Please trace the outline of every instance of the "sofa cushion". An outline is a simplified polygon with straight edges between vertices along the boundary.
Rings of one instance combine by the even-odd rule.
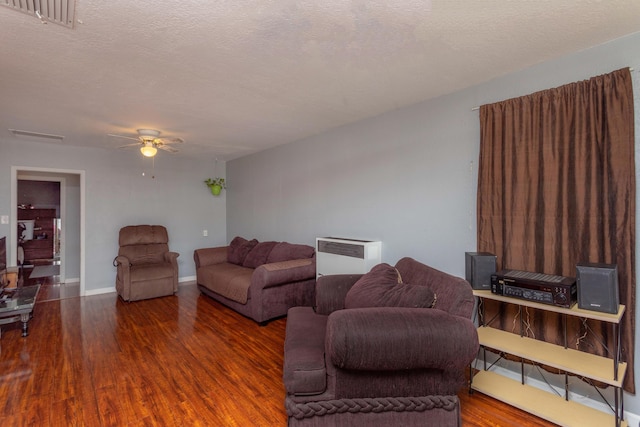
[[[261,242],[254,246],[251,250],[246,256],[242,264],[244,267],[255,268],[266,263],[269,256],[272,250],[278,243],[274,241],[267,241],[265,242]]]
[[[325,364],[325,340],[327,316],[316,314],[311,307],[293,307],[288,310],[284,349],[283,381],[288,394],[301,395],[312,395],[324,393],[327,385],[327,374]]]
[[[249,253],[258,243],[257,239],[253,239],[249,241],[239,236],[236,236],[229,245],[227,253],[227,261],[230,263],[242,266],[244,261],[246,257]]]
[[[269,255],[266,263],[280,262],[283,261],[299,259],[310,258],[314,256],[314,248],[311,246],[300,244],[293,244],[286,242],[280,242],[274,246]]]
[[[246,304],[250,297],[250,290],[251,280],[254,270],[249,268],[229,263],[221,263],[202,267],[197,270],[197,280],[199,284],[216,293],[241,304]]]
[[[463,278],[454,276],[421,263],[413,258],[405,257],[396,262],[395,267],[401,272],[404,282],[415,284],[423,284],[428,286],[437,296],[437,308],[461,317],[471,318],[474,312],[475,299],[471,285]]]
[[[345,308],[388,307],[403,307],[430,308],[435,305],[436,297],[433,291],[425,286],[403,283],[400,274],[396,268],[386,263],[382,263],[372,268],[370,272],[362,276],[347,293],[345,300]]]

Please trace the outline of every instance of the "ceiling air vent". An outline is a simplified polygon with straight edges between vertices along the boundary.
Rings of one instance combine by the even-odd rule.
[[[9,129],[12,134],[17,137],[24,137],[32,139],[37,138],[51,139],[60,141],[64,141],[64,136],[51,134],[41,133],[23,130]]]
[[[4,6],[33,16],[39,19],[44,24],[49,22],[70,28],[74,28],[75,4],[76,0],[0,0],[0,6]]]

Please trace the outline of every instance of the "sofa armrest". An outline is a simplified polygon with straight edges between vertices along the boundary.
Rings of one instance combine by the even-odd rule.
[[[316,307],[315,311],[319,314],[327,315],[337,310],[343,309],[346,296],[351,287],[362,277],[362,274],[339,274],[335,275],[327,275],[318,277],[316,284]]]
[[[316,271],[315,258],[306,258],[265,264],[261,265],[254,270],[251,280],[251,286],[260,289],[266,288],[282,284],[307,280],[315,278]]]
[[[227,261],[227,246],[222,247],[206,248],[198,249],[194,250],[194,258],[196,269],[204,266],[222,263]]]
[[[452,315],[439,309],[380,307],[339,310],[329,315],[328,319],[325,346],[326,353],[334,365],[339,368],[355,370],[387,371],[413,369],[441,369],[447,371],[462,369],[469,365],[476,356],[479,349],[478,335],[475,327],[469,319]]]

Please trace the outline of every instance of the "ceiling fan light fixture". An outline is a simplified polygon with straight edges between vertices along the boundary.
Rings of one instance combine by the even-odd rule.
[[[151,145],[145,145],[140,148],[141,153],[146,157],[154,157],[157,153],[157,148]]]

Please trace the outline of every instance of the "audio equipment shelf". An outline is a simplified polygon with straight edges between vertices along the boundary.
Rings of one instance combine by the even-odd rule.
[[[517,305],[520,310],[525,307],[555,312],[565,316],[574,316],[606,322],[612,326],[615,339],[614,358],[608,358],[523,336],[522,328],[519,334],[508,332],[482,324],[478,328],[479,341],[483,351],[484,369],[472,374],[470,388],[476,390],[555,423],[564,426],[628,426],[623,419],[622,384],[628,364],[619,361],[620,336],[619,325],[625,310],[625,305],[620,305],[617,315],[579,309],[576,304],[571,308],[565,308],[497,295],[485,290],[473,290],[474,295],[481,300],[488,299]],[[561,396],[526,384],[523,366],[521,370],[521,380],[517,381],[491,371],[486,362],[486,347],[521,358],[522,366],[525,360],[555,368],[565,372],[565,395]],[[613,414],[606,413],[569,399],[567,374],[572,374],[604,383],[614,387],[614,397]],[[566,344],[566,328],[563,335]],[[477,310],[481,310],[481,303]]]

